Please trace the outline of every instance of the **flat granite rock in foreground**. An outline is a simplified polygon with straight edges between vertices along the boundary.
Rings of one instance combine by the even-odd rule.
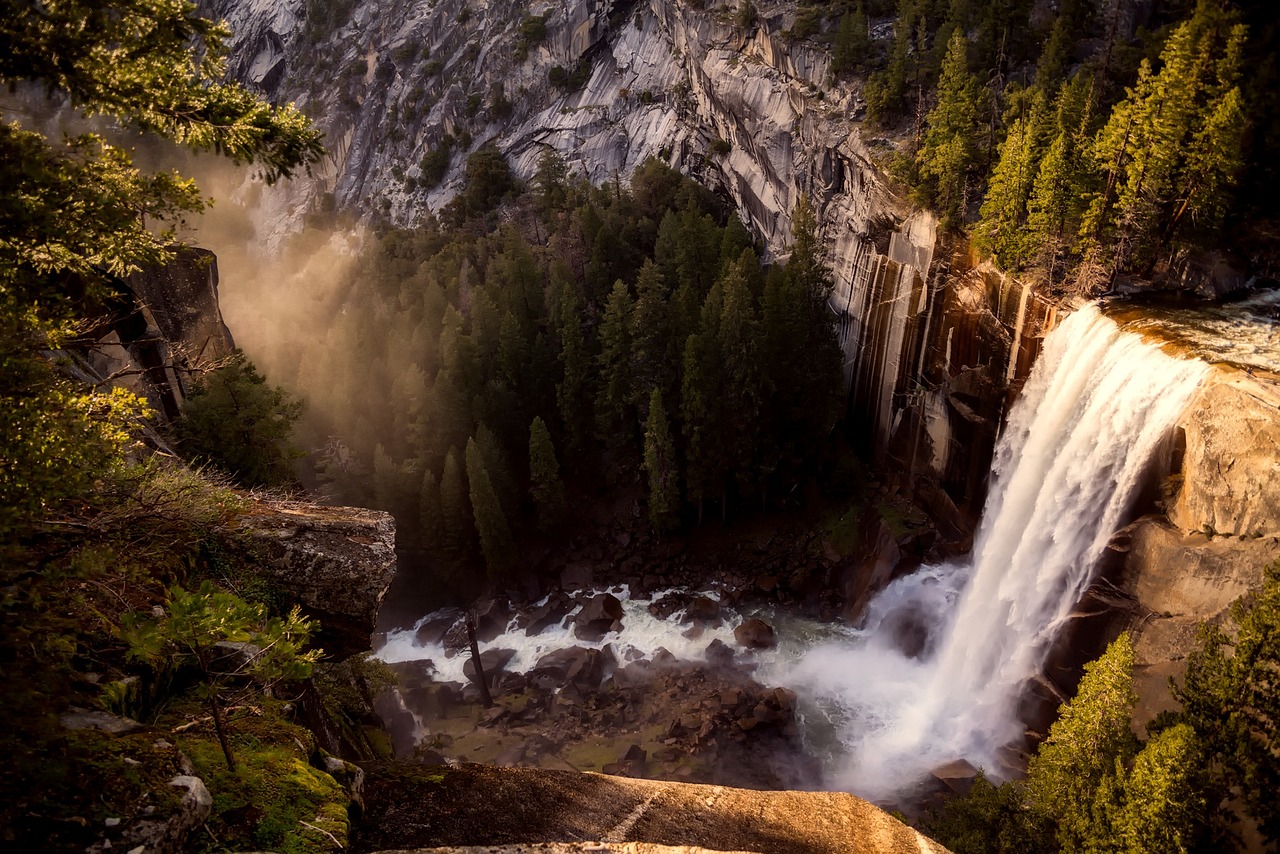
[[[947,850],[868,802],[842,792],[760,791],[542,769],[464,765],[455,768],[398,763],[366,764],[366,808],[352,852],[426,851],[430,850],[528,852],[561,851],[644,852],[664,849],[622,847],[622,843],[705,848],[720,851],[814,854],[857,851],[869,854],[940,854]],[[548,844],[569,842],[579,847],[543,847]]]

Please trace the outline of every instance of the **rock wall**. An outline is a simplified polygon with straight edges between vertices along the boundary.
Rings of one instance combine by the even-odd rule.
[[[1264,566],[1280,558],[1280,513],[1276,513],[1280,468],[1280,378],[1249,375],[1226,367],[1217,369],[1204,384],[1179,422],[1179,438],[1164,481],[1169,514],[1145,516],[1118,533],[1111,543],[1111,560],[1077,612],[1078,620],[1069,643],[1079,660],[1098,654],[1105,642],[1126,628],[1133,633],[1135,649],[1135,687],[1140,697],[1134,724],[1141,726],[1173,703],[1168,690],[1169,679],[1182,677],[1187,654],[1197,646],[1196,630],[1200,623],[1224,620],[1232,602],[1261,585]]]
[[[218,300],[218,266],[213,253],[203,249],[186,247],[179,249],[173,261],[163,267],[137,272],[126,279],[113,315],[98,326],[72,354],[87,381],[99,383],[107,379],[145,398],[160,421],[174,420],[192,383],[201,370],[229,354],[236,344],[223,320]]]

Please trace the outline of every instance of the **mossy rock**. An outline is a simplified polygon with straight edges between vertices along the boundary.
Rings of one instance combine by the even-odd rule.
[[[205,832],[188,841],[191,851],[263,849],[284,854],[316,854],[344,849],[348,840],[350,796],[333,777],[309,764],[314,749],[310,732],[283,720],[269,710],[260,716],[248,716],[232,721],[229,737],[237,768],[230,772],[215,734],[209,729],[182,734],[179,744],[214,797],[213,810]]]

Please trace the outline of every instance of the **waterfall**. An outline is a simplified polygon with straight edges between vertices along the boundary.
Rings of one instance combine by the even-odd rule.
[[[828,644],[807,652],[787,682],[808,695],[815,715],[826,718],[842,759],[832,782],[871,799],[889,799],[909,788],[941,764],[961,757],[999,777],[998,751],[1021,735],[1016,707],[1028,680],[1038,673],[1056,635],[1083,592],[1111,534],[1122,524],[1151,460],[1208,369],[1204,363],[1167,356],[1158,345],[1125,331],[1090,305],[1074,313],[1050,334],[997,446],[988,498],[970,558],[922,569],[889,585],[869,605],[861,638],[853,643]]]

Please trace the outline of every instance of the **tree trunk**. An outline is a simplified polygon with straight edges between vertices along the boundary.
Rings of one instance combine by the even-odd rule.
[[[487,708],[492,708],[494,703],[490,694],[486,677],[481,660],[477,639],[474,618],[472,614],[468,613],[465,619],[465,623],[471,652],[472,660],[474,666],[483,704]]]
[[[218,702],[216,689],[210,684],[209,704],[214,722],[215,730],[229,770],[234,774],[237,770],[235,760],[227,739],[221,707]]]

